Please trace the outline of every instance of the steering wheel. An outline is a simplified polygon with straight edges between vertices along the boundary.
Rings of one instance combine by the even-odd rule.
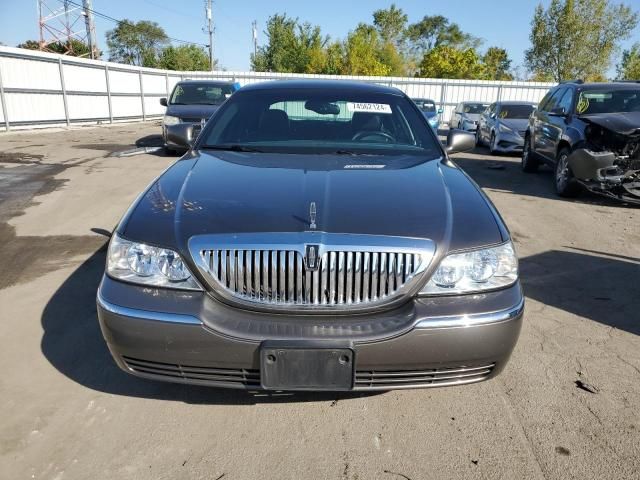
[[[378,131],[362,131],[355,134],[352,139],[354,141],[358,141],[365,140],[371,137],[380,137],[385,140],[385,143],[396,143],[396,139],[391,135],[384,132]]]

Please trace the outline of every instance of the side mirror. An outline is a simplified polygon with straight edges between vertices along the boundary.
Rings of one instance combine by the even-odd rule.
[[[166,107],[167,105],[167,98],[163,97],[164,98],[160,98],[160,101],[159,99],[161,105]]]
[[[447,136],[445,151],[450,154],[469,151],[475,148],[475,136],[473,133],[462,130],[454,129],[450,129]]]
[[[553,116],[562,117],[566,116],[566,111],[564,107],[554,107],[549,113],[550,116]]]
[[[439,108],[437,111],[438,114],[442,114],[444,111],[444,109],[443,108]]]
[[[179,124],[171,125],[167,126],[167,140],[170,142],[188,149],[191,148],[195,140],[194,133],[194,129],[192,124],[179,123]]]

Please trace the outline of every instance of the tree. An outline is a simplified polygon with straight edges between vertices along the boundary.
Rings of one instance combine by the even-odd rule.
[[[259,47],[256,53],[251,59],[252,69],[256,71],[268,71],[302,73],[319,73],[325,63],[324,57],[327,53],[323,51],[329,41],[328,37],[323,37],[319,26],[313,26],[308,23],[300,24],[297,18],[292,18],[284,14],[277,14],[270,17],[267,22],[267,28],[265,34],[268,39],[267,44]]]
[[[87,44],[77,39],[71,38],[69,43],[55,42],[49,44],[45,47],[45,51],[79,57],[86,57],[90,56],[90,50]],[[21,48],[33,50],[40,50],[40,43],[35,40],[28,40],[16,46],[17,48]],[[97,56],[100,56],[99,51]]]
[[[640,80],[640,43],[635,43],[631,48],[623,52],[621,63],[617,66],[617,73],[618,79],[625,80]]]
[[[370,25],[363,24],[359,24],[357,28],[349,34],[345,43],[345,50],[343,72],[344,74],[355,75],[382,76],[388,75],[391,71],[390,66],[384,64],[380,58],[380,38],[375,28]]]
[[[158,68],[170,70],[189,71],[207,71],[211,70],[209,55],[201,46],[191,45],[182,45],[177,47],[171,46],[165,47],[161,52],[157,63]],[[217,63],[214,59],[214,68]]]
[[[513,76],[510,71],[512,61],[509,59],[507,51],[505,49],[497,47],[490,47],[482,58],[482,62],[484,65],[487,78],[493,80],[513,80]]]
[[[398,47],[403,39],[408,17],[401,8],[397,8],[394,3],[387,9],[380,9],[373,12],[373,23],[377,30],[383,42],[387,43],[387,42],[395,44]]]
[[[162,48],[170,42],[164,30],[156,22],[146,21],[140,21],[135,23],[128,20],[124,20],[118,23],[117,27],[105,33],[110,56],[110,61],[148,67],[157,67]]]
[[[524,54],[529,70],[539,77],[551,77],[556,81],[575,79],[593,80],[603,78],[610,65],[612,56],[619,47],[620,41],[627,38],[638,23],[638,14],[624,4],[613,4],[608,0],[552,0],[547,10],[541,4],[537,6],[532,22],[532,28],[530,36],[531,46]]]
[[[478,48],[482,42],[480,39],[464,32],[460,28],[456,23],[451,23],[446,17],[438,15],[439,16],[425,16],[422,20],[407,27],[406,35],[413,53],[421,55],[435,48],[442,46],[452,47],[463,50],[471,48]]]
[[[484,79],[488,77],[484,66],[481,62],[479,56],[473,48],[459,49],[449,46],[439,46],[432,49],[424,55],[419,67],[419,71],[417,76],[429,78],[473,79]]]

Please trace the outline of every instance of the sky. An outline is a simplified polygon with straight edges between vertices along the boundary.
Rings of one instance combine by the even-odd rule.
[[[372,23],[372,11],[390,6],[392,0],[271,0],[214,0],[213,13],[215,27],[214,53],[221,66],[230,71],[249,71],[249,57],[253,49],[251,23],[255,19],[258,23],[258,44],[267,41],[263,32],[268,16],[277,13],[283,13],[320,26],[324,35],[342,39],[360,22]],[[484,40],[483,47],[496,46],[504,48],[509,52],[513,68],[524,64],[524,52],[529,46],[530,22],[538,0],[485,0],[481,2],[470,0],[395,0],[396,4],[408,14],[410,22],[416,22],[426,15],[442,15],[459,24],[463,30]],[[157,21],[171,37],[207,45],[208,39],[205,30],[205,0],[93,0],[93,10],[118,19]],[[12,47],[28,39],[39,39],[37,0],[0,0],[0,42]],[[116,25],[112,22],[97,18],[96,27],[99,49],[106,51],[105,33]],[[635,41],[640,41],[640,26],[622,46],[627,48]],[[626,0],[626,4],[640,11],[640,0]],[[48,5],[61,5],[61,0],[45,0]],[[609,74],[616,72],[613,64]],[[548,4],[550,0],[542,0],[542,4]]]

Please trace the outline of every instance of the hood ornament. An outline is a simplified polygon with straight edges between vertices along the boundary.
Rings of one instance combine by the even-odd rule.
[[[316,202],[311,202],[310,204],[309,213],[310,229],[314,231],[317,227],[316,222],[317,209],[316,208]]]

